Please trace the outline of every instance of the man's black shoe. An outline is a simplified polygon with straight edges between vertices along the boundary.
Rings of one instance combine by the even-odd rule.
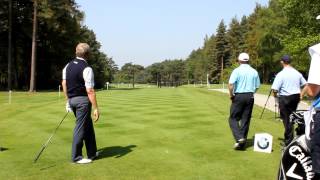
[[[238,140],[234,145],[234,149],[237,150],[244,150],[245,148],[246,140],[242,138]]]

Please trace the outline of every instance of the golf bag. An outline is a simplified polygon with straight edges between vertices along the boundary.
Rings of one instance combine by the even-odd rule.
[[[312,167],[311,151],[310,150],[311,144],[310,135],[312,132],[313,121],[309,118],[313,117],[307,115],[313,115],[308,111],[296,111],[290,115],[290,121],[294,123],[296,127],[295,129],[297,137],[287,146],[283,148],[278,175],[278,180],[314,180],[314,173]],[[306,120],[307,117],[309,120]]]

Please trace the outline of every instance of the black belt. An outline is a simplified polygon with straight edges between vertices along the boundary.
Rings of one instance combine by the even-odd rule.
[[[300,94],[292,94],[290,95],[281,95],[278,97],[283,97],[296,96],[300,96]]]
[[[255,94],[252,92],[245,92],[241,93],[235,93],[235,95],[240,94]]]

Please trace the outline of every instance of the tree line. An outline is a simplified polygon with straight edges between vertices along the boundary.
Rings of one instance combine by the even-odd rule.
[[[36,89],[57,89],[61,81],[61,72],[66,63],[74,58],[75,50],[76,45],[80,42],[87,42],[91,47],[91,55],[89,63],[95,71],[96,87],[100,88],[104,86],[104,82],[113,80],[113,76],[117,70],[117,66],[112,59],[100,50],[101,45],[96,39],[95,33],[87,27],[83,25],[84,13],[80,11],[78,6],[74,0],[15,0],[2,0],[0,3],[0,89],[8,89],[8,72],[11,72],[12,89],[29,90],[31,62],[32,36],[33,29],[32,25],[33,21],[33,12],[34,3],[37,2],[37,22],[36,45],[35,79]],[[8,67],[9,55],[8,51],[9,45],[8,34],[10,27],[12,36],[11,41],[11,68]],[[9,23],[11,13],[11,26]]]
[[[317,15],[320,15],[320,0],[307,0],[303,1],[297,0],[270,0],[268,6],[262,6],[257,3],[254,11],[250,15],[241,17],[241,19],[234,17],[227,26],[222,19],[216,30],[212,35],[204,37],[204,42],[201,48],[193,50],[186,59],[182,59],[166,60],[159,63],[155,63],[145,68],[136,69],[134,78],[129,74],[133,71],[127,71],[129,65],[133,70],[135,65],[128,63],[116,75],[115,81],[120,82],[128,82],[153,83],[159,85],[177,86],[181,84],[200,83],[218,83],[227,82],[231,72],[237,65],[237,57],[240,52],[247,52],[250,56],[250,63],[259,73],[262,82],[269,83],[273,80],[274,75],[281,69],[279,62],[280,57],[287,53],[293,58],[292,65],[305,75],[307,75],[310,59],[307,51],[308,47],[320,42],[320,20],[316,20]]]
[[[204,83],[216,83],[227,82],[231,72],[237,65],[237,57],[240,52],[249,52],[251,65],[258,70],[262,82],[270,83],[275,73],[280,70],[279,60],[282,55],[289,54],[293,59],[292,64],[301,72],[306,75],[308,70],[310,58],[307,51],[308,47],[320,42],[320,22],[315,19],[320,13],[320,0],[270,0],[267,6],[256,5],[255,9],[250,15],[239,18],[235,17],[228,23],[222,19],[215,32],[205,37],[202,46],[192,51],[186,59],[170,59],[145,67],[131,63],[127,63],[119,69],[113,60],[100,50],[101,45],[96,39],[95,33],[83,24],[84,12],[80,11],[78,6],[74,0],[39,0],[37,8],[38,27],[36,39],[36,89],[55,89],[61,82],[61,71],[64,65],[74,57],[74,48],[78,42],[86,42],[93,48],[89,62],[95,72],[96,87],[101,88],[108,82],[115,82],[134,83],[152,83],[160,86],[178,86],[183,84]],[[31,63],[33,8],[35,0],[1,0],[0,5],[0,89],[8,89],[8,74],[11,70],[12,88],[25,90],[29,89]],[[8,62],[9,57],[8,52],[9,45],[8,34],[11,26],[12,34],[12,54],[11,69]],[[12,14],[12,27],[9,21],[9,14]],[[12,8],[8,8],[12,2]]]

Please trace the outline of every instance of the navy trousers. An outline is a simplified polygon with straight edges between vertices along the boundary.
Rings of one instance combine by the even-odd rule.
[[[232,104],[230,110],[229,124],[235,140],[237,141],[240,139],[247,139],[247,135],[249,130],[250,122],[252,114],[252,111],[254,103],[254,94],[252,93],[240,93],[236,94],[232,102]]]
[[[290,122],[290,114],[295,111],[296,111],[298,104],[300,100],[300,95],[298,94],[292,94],[294,95],[284,96],[280,96],[279,98],[279,102],[280,116],[283,121],[284,127],[285,128],[284,137],[285,144],[287,145],[292,141],[294,137],[293,130],[294,129],[293,124],[294,123]]]
[[[97,149],[93,124],[91,117],[91,104],[87,96],[79,96],[69,99],[70,106],[72,109],[76,118],[76,123],[74,129],[73,135],[72,152],[72,161],[74,162],[82,159],[83,158],[82,153],[83,143],[85,143],[88,158],[91,159],[95,158]]]

